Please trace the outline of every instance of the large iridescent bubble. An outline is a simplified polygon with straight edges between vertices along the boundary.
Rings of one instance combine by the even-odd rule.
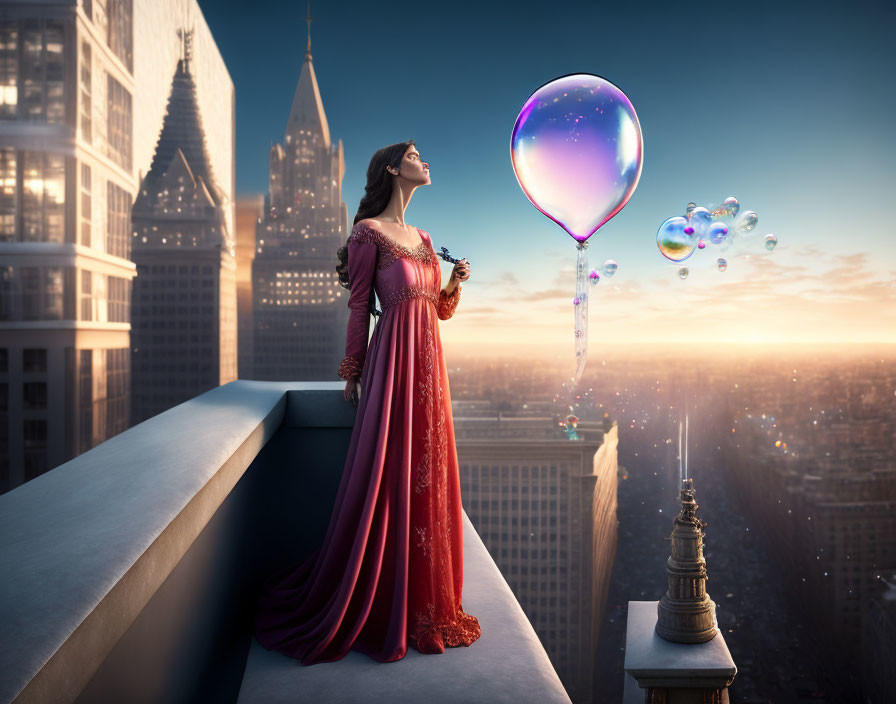
[[[560,226],[576,240],[576,294],[574,307],[576,366],[573,382],[578,383],[584,370],[587,354],[587,290],[588,272],[586,248],[590,237],[625,206],[636,188],[642,170],[643,140],[638,118],[628,97],[614,84],[594,74],[578,73],[559,77],[541,86],[523,104],[513,128],[510,145],[511,163],[518,181],[526,196],[537,209]]]
[[[514,126],[511,139],[511,159],[516,176],[523,191],[535,207],[562,227],[579,242],[585,241],[624,207],[636,188],[642,169],[643,140],[639,121],[630,100],[618,87],[605,79],[592,74],[578,73],[557,78],[537,89],[524,104]]]
[[[680,262],[686,260],[693,254],[696,244],[696,236],[692,234],[686,234],[685,229],[688,225],[688,220],[681,216],[673,216],[662,223],[657,233],[657,245],[661,253],[668,259],[674,262]]]

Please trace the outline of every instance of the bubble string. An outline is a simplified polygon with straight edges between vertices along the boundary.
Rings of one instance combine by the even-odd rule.
[[[576,278],[574,305],[574,321],[575,337],[576,367],[573,379],[574,384],[578,385],[585,368],[587,356],[588,298],[587,293],[588,280],[587,241],[576,243],[577,251]]]

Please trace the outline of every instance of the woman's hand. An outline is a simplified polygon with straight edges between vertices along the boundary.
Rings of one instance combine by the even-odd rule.
[[[455,264],[449,280],[449,284],[452,288],[461,282],[468,280],[470,276],[470,264],[465,257]]]
[[[356,407],[358,406],[361,387],[360,382],[353,380],[347,380],[344,392],[344,398]]]

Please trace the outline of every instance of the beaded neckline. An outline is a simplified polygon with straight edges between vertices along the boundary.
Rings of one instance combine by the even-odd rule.
[[[389,245],[395,248],[411,253],[415,252],[426,245],[426,241],[424,237],[421,236],[421,242],[412,249],[393,240],[380,231],[367,225],[361,225],[357,227],[359,231],[366,229],[382,238]],[[426,232],[415,228],[419,232]]]
[[[429,234],[422,230],[418,230],[421,234],[422,239],[419,245],[411,248],[393,241],[377,229],[364,225],[356,225],[351,236],[357,241],[375,243],[379,247],[380,253],[378,259],[377,268],[382,271],[398,259],[409,259],[437,266],[438,260],[428,241]]]

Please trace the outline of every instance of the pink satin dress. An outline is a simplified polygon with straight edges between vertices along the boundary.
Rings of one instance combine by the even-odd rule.
[[[422,653],[443,653],[446,647],[468,646],[481,636],[480,623],[462,609],[463,556],[462,549],[462,510],[457,456],[446,365],[439,336],[438,321],[452,317],[460,298],[460,285],[449,296],[441,287],[441,269],[428,233],[420,229],[421,244],[410,250],[376,230],[358,223],[348,240],[349,305],[346,356],[337,373],[345,380],[360,379],[362,390],[342,477],[324,542],[301,566],[264,583],[254,623],[256,637],[264,647],[280,651],[308,665],[341,659],[353,648],[383,663],[404,658],[409,643]],[[374,287],[383,311],[368,345],[370,286]]]

